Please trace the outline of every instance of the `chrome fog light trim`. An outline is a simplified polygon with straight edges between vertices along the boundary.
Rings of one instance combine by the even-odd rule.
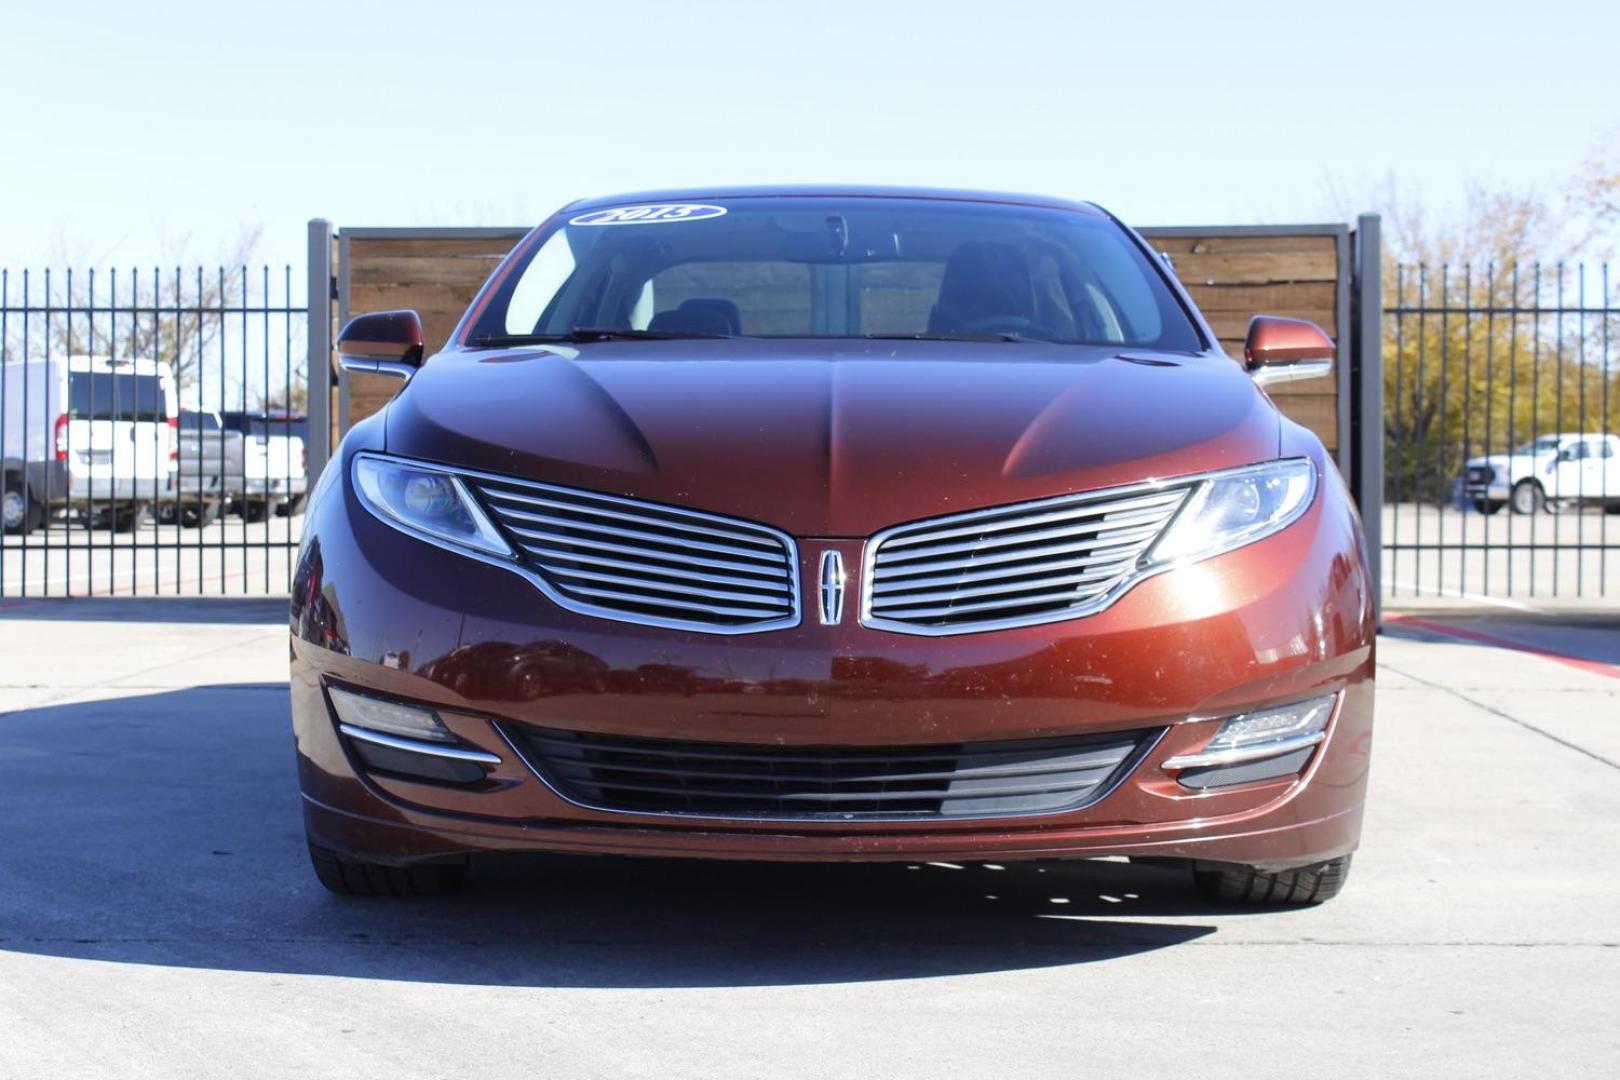
[[[392,749],[435,757],[487,765],[499,765],[502,759],[491,753],[454,747],[393,736],[341,722],[338,728],[345,736]]]

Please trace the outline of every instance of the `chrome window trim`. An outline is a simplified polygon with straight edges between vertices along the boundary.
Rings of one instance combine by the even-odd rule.
[[[863,824],[916,824],[922,822],[937,822],[954,825],[985,821],[1023,819],[1048,819],[1092,809],[1115,792],[1144,765],[1167,735],[1169,727],[1137,729],[1145,732],[1137,748],[1124,758],[1113,776],[1081,802],[1053,810],[955,816],[923,814],[846,817],[842,816],[715,814],[696,814],[671,811],[628,810],[580,801],[563,792],[546,775],[543,769],[523,749],[520,738],[507,728],[522,722],[508,721],[492,724],[517,758],[547,791],[566,804],[596,813],[622,818],[639,818],[723,823],[808,824],[835,825],[852,821]],[[1088,735],[1129,734],[1129,730],[1075,733]],[[841,748],[855,748],[841,743]]]
[[[793,628],[801,623],[801,606],[798,546],[791,535],[763,523],[721,515],[674,504],[628,498],[581,488],[574,488],[374,451],[355,452],[344,474],[357,503],[385,524],[433,546],[510,572],[526,580],[556,606],[574,613],[622,623],[729,636],[733,636]],[[454,478],[467,478],[592,498],[622,505],[660,507],[723,524],[741,523],[771,535],[783,544],[790,595],[789,614],[778,619],[735,626],[658,616],[639,615],[580,601],[559,592],[537,571],[521,562],[516,553],[503,557],[451,542],[374,510],[359,491],[353,477],[354,463],[362,458],[372,458],[445,474]],[[486,514],[492,514],[484,498],[474,489],[468,493]],[[497,522],[494,527],[511,543],[505,527]]]
[[[488,765],[500,765],[503,759],[494,754],[403,738],[340,722],[338,726],[340,732],[347,737],[401,751],[442,758]]]
[[[1233,551],[1277,534],[1303,517],[1315,503],[1321,486],[1315,463],[1305,456],[1268,460],[1216,471],[1153,479],[1120,486],[1081,491],[1019,503],[1005,504],[901,523],[872,534],[863,549],[859,623],[866,628],[916,636],[940,637],[989,632],[1069,621],[1090,616],[1107,609],[1138,584],[1161,573]],[[1188,494],[1142,553],[1137,566],[1112,589],[1077,607],[959,625],[922,626],[872,615],[874,572],[882,543],[896,533],[936,524],[945,525],[1024,510],[1038,513],[1044,508],[1091,500],[1105,501],[1141,493],[1164,491],[1186,487]],[[1194,502],[1195,488],[1204,483],[1298,460],[1311,462],[1312,488],[1298,513],[1274,531],[1259,534],[1237,545],[1193,558],[1173,561],[1149,562],[1154,548]]]

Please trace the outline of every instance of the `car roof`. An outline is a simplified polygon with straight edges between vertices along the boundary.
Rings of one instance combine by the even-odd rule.
[[[784,198],[885,198],[987,203],[1063,209],[1101,217],[1108,215],[1093,203],[1031,194],[900,186],[797,184],[786,185],[701,187],[633,192],[583,198],[563,208],[570,211],[639,203],[695,202],[711,199]]]

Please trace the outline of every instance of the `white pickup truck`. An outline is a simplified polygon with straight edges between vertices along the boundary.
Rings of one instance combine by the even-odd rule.
[[[177,454],[177,401],[171,368],[151,360],[76,355],[62,358],[15,359],[0,366],[0,530],[25,534],[44,524],[54,511],[74,509],[86,524],[108,526],[119,531],[134,530],[148,504],[162,499],[171,485]]]
[[[305,416],[281,412],[257,412],[225,411],[220,414],[225,430],[239,433],[243,441],[241,473],[226,471],[225,479],[233,504],[247,522],[263,521],[272,513],[290,515],[301,511],[307,489],[307,452],[303,434],[306,424]]]
[[[1508,453],[1469,458],[1464,466],[1463,494],[1480,513],[1493,514],[1507,504],[1515,513],[1532,514],[1541,508],[1553,513],[1579,503],[1599,503],[1610,513],[1620,513],[1620,436],[1597,433],[1556,433],[1539,436]]]

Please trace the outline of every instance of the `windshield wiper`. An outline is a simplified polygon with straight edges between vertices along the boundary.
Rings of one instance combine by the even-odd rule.
[[[957,341],[962,342],[1042,342],[1048,340],[1009,332],[983,331],[985,332],[935,333],[900,333],[866,334],[861,335],[864,339],[873,340]]]
[[[582,343],[615,340],[723,339],[733,336],[723,333],[691,331],[579,327],[563,333],[547,334],[482,335],[474,339],[473,344],[481,346],[516,346],[555,343]]]

